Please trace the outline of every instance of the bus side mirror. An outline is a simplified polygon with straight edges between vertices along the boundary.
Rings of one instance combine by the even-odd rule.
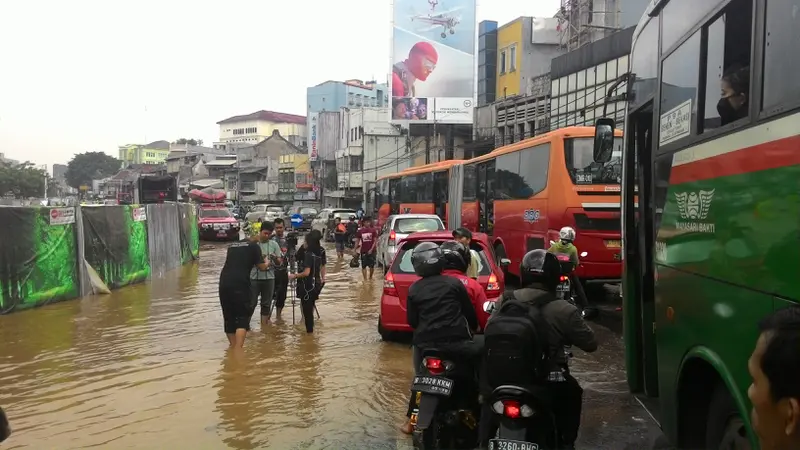
[[[593,154],[593,161],[599,163],[606,163],[611,160],[614,144],[614,131],[615,123],[613,119],[607,118],[601,118],[596,121]]]

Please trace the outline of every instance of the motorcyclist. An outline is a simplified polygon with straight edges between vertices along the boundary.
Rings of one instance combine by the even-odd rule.
[[[454,277],[442,274],[445,264],[445,258],[438,244],[423,241],[414,248],[411,258],[415,273],[421,278],[410,286],[407,299],[407,320],[413,330],[413,357],[414,371],[419,372],[424,350],[432,348],[451,354],[458,354],[474,360],[477,368],[483,347],[483,336],[472,336],[478,329],[478,319],[467,289],[462,282]],[[410,420],[415,401],[416,393],[412,391],[407,412],[408,420],[400,430],[409,435],[413,430]]]
[[[568,275],[570,280],[571,286],[575,289],[578,299],[579,306],[583,309],[588,308],[588,299],[579,280],[575,274],[575,269],[579,266],[580,262],[577,248],[573,243],[576,237],[576,231],[567,225],[559,230],[559,241],[552,244],[548,251],[551,253],[560,253],[568,255],[573,265],[573,269]]]
[[[456,241],[446,241],[440,245],[445,261],[444,268],[441,274],[452,276],[460,280],[467,289],[471,300],[475,308],[482,308],[487,299],[484,289],[476,280],[467,275],[472,259],[470,250],[464,245]]]
[[[520,284],[524,287],[514,291],[513,295],[518,301],[538,306],[541,316],[549,325],[547,332],[548,355],[551,371],[547,379],[548,390],[557,401],[553,402],[553,411],[564,448],[573,448],[578,435],[582,405],[582,389],[577,381],[570,373],[564,346],[574,345],[586,352],[594,352],[598,346],[593,331],[584,320],[579,309],[568,301],[557,299],[556,292],[561,273],[559,260],[551,253],[538,248],[529,252],[523,257],[520,268]],[[502,296],[497,305],[499,309],[503,300]],[[492,430],[482,430],[482,434]]]
[[[346,225],[346,247],[352,249],[355,245],[355,237],[357,230],[358,232],[359,224],[357,219],[355,215],[351,215],[347,224]]]

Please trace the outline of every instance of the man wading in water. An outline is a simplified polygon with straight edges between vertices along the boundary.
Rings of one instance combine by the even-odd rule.
[[[273,240],[272,237],[274,226],[273,222],[263,221],[261,225],[258,244],[269,266],[267,270],[259,270],[254,267],[251,270],[251,284],[252,302],[251,311],[254,312],[259,303],[259,296],[261,308],[260,312],[262,329],[268,325],[273,303],[273,296],[275,285],[275,278],[274,267],[278,266],[282,264],[283,254],[278,243]]]
[[[284,308],[287,295],[288,283],[288,274],[287,267],[289,259],[287,241],[285,234],[285,224],[282,218],[278,218],[274,220],[274,232],[273,239],[279,246],[283,255],[282,262],[275,267],[275,290],[274,295],[275,301],[274,306],[276,310],[276,320],[280,320],[282,309]],[[265,319],[269,321],[269,316]]]
[[[228,247],[226,259],[220,275],[219,288],[219,294],[224,323],[224,331],[228,338],[231,348],[242,348],[247,334],[250,329],[249,323],[252,315],[251,300],[251,271],[254,266],[259,270],[268,270],[269,264],[265,259],[257,242],[259,237],[255,236],[249,240],[243,240],[235,243]]]

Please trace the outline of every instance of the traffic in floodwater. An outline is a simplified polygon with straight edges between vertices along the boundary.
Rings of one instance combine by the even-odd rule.
[[[360,270],[348,267],[348,261],[329,257],[326,286],[317,304],[320,316],[313,335],[306,333],[296,306],[294,327],[289,299],[281,317],[262,330],[255,316],[243,352],[230,352],[222,327],[217,283],[227,247],[221,244],[202,250],[200,262],[175,270],[164,278],[116,290],[109,295],[83,298],[0,317],[0,404],[7,412],[13,432],[2,448],[104,448],[291,449],[410,449],[412,440],[397,429],[405,418],[412,370],[410,345],[382,342],[376,329],[382,283],[379,270],[373,282],[363,282]],[[620,334],[600,324],[593,324],[601,348],[591,356],[576,350],[571,371],[585,388],[583,416],[578,448],[649,449],[660,432],[627,392]]]

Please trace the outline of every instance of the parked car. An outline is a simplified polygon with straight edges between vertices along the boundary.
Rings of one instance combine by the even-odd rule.
[[[415,274],[411,261],[412,252],[414,247],[421,242],[430,242],[441,243],[452,239],[452,231],[436,231],[432,232],[421,232],[411,234],[399,243],[399,249],[386,271],[378,321],[378,332],[384,340],[391,340],[399,333],[411,333],[412,329],[407,322],[407,297],[409,288],[419,277]],[[486,294],[488,301],[497,301],[505,288],[503,270],[495,262],[495,257],[487,235],[483,233],[473,233],[473,237],[470,247],[477,252],[480,258],[479,276],[477,281],[482,285]],[[481,329],[485,327],[489,314],[485,312],[484,305],[474,305]],[[502,259],[501,265],[511,264],[509,259]]]
[[[298,230],[310,230],[312,227],[312,222],[319,212],[316,208],[304,206],[295,206],[290,208],[287,212],[287,225],[289,225],[291,217],[295,214],[300,214],[304,220],[300,226],[296,227],[293,226],[293,229]]]
[[[260,222],[266,220],[273,220],[279,217],[283,217],[283,207],[279,205],[269,204],[262,204],[260,205],[255,205],[246,216],[246,220],[250,222]]]
[[[386,268],[392,261],[397,251],[397,244],[409,235],[416,232],[445,230],[445,227],[440,217],[430,214],[400,214],[389,216],[381,229],[378,240],[377,259],[378,264]]]
[[[199,209],[198,222],[199,238],[203,240],[238,240],[240,235],[240,224],[228,208],[220,204],[215,205],[201,205]]]
[[[343,223],[348,223],[350,217],[356,215],[356,211],[351,209],[339,208],[326,208],[321,211],[312,222],[312,229],[320,231],[325,239],[329,241],[333,241],[333,236],[334,222],[337,217],[341,219]]]

